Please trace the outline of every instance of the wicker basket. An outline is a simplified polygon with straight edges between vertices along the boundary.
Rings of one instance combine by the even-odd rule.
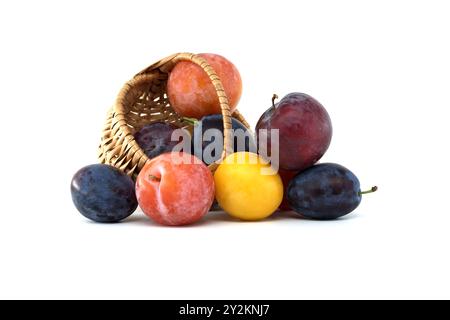
[[[219,77],[205,59],[194,54],[186,53],[178,53],[161,60],[140,72],[122,88],[112,109],[109,111],[99,150],[99,162],[113,165],[134,178],[149,160],[147,156],[134,139],[134,133],[145,125],[155,122],[168,122],[181,127],[190,127],[191,125],[175,112],[170,105],[166,92],[166,86],[168,75],[177,62],[184,60],[190,61],[198,65],[206,72],[215,88],[219,100],[224,121],[224,148],[221,160],[233,151],[233,142],[231,130],[231,115],[228,100]],[[232,116],[240,121],[249,129],[249,125],[239,112],[235,111]],[[209,167],[213,172],[217,167],[217,163],[213,163]]]

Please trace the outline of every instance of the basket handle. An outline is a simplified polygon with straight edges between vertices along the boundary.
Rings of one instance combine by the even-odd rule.
[[[204,58],[198,55],[190,53],[178,53],[164,59],[145,69],[136,75],[137,77],[155,69],[160,69],[164,72],[169,72],[175,65],[177,63],[181,61],[190,61],[201,67],[208,76],[215,89],[220,105],[224,128],[224,149],[221,158],[218,162],[222,161],[227,156],[233,153],[233,138],[231,130],[232,128],[232,117],[229,104],[229,101],[220,78],[215,71]],[[218,163],[210,164],[210,167],[213,171],[218,165]]]

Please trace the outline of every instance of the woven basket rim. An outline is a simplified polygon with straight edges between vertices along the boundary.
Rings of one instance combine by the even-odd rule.
[[[133,154],[133,159],[125,163],[127,167],[130,161],[134,164],[129,174],[133,174],[136,168],[139,171],[150,159],[140,147],[135,139],[132,130],[127,122],[127,111],[124,106],[128,103],[133,103],[133,101],[127,101],[133,89],[139,86],[152,85],[155,80],[160,80],[165,85],[169,75],[174,66],[179,62],[184,61],[189,61],[194,63],[200,67],[208,76],[215,89],[221,109],[221,113],[223,117],[224,133],[224,148],[220,159],[209,166],[210,170],[214,171],[222,160],[227,156],[233,152],[232,121],[232,115],[230,110],[229,101],[220,78],[210,64],[201,56],[191,53],[176,53],[160,60],[139,72],[133,78],[126,82],[119,92],[112,109],[112,118],[110,126],[111,134],[114,135],[120,131],[124,135],[123,142],[127,145],[122,148],[122,152],[128,152],[131,150]],[[249,125],[236,109],[233,115],[239,120],[249,129]],[[162,92],[161,97],[167,97],[166,87]]]

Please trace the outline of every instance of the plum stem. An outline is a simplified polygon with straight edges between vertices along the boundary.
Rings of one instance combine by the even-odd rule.
[[[159,182],[162,180],[156,176],[152,175],[149,175],[148,178],[153,181],[157,181]]]
[[[192,125],[196,125],[199,121],[198,119],[194,118],[187,117],[183,117],[183,119],[186,123],[187,122]]]
[[[375,192],[379,189],[378,188],[377,186],[373,186],[370,190],[362,191],[359,192],[359,195],[367,194]]]
[[[277,94],[273,94],[272,101],[272,105],[275,109],[275,100],[278,99],[278,95]]]

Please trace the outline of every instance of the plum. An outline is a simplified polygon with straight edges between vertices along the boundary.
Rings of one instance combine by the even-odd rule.
[[[167,84],[167,89],[168,97],[172,106],[177,113],[185,117],[190,117],[199,119],[205,115],[216,114],[220,114],[221,110],[219,100],[215,88],[208,75],[201,67],[190,61],[182,61],[177,63],[171,72]],[[198,54],[207,61],[217,74],[221,81],[228,98],[229,105],[231,113],[235,110],[241,96],[242,90],[242,81],[238,70],[228,59],[216,54]]]
[[[220,159],[223,151],[223,141],[220,145],[214,146],[215,140],[213,136],[210,140],[205,134],[206,130],[214,129],[219,130],[223,139],[223,115],[211,115],[203,117],[200,121],[195,121],[194,119],[190,119],[195,124],[193,138],[193,149],[197,157],[203,160],[204,163],[208,165]],[[232,117],[233,141],[234,152],[247,151],[256,152],[256,145],[252,133],[238,120]],[[240,141],[241,135],[244,140]]]
[[[181,152],[179,153],[174,152],[161,155],[147,163],[141,171],[137,179],[136,186],[136,191],[139,204],[145,214],[155,221],[163,225],[176,226],[191,224],[196,222],[202,218],[209,210],[213,204],[215,191],[213,175],[205,164],[195,157],[189,154]]]
[[[332,134],[332,126],[330,118],[324,107],[316,100],[307,94],[299,93],[290,93],[282,99],[275,105],[275,95],[271,107],[262,115],[257,124],[256,129],[257,135],[263,129],[268,129],[268,137],[267,146],[259,146],[260,152],[267,148],[268,151],[273,147],[270,133],[272,129],[279,129],[279,165],[282,169],[294,171],[301,171],[315,164],[324,154],[330,145]],[[264,154],[269,154],[266,150]]]
[[[359,179],[349,170],[341,165],[332,163],[322,163],[314,166],[300,173],[292,179],[288,187],[287,195],[290,206],[296,212],[307,218],[322,220],[329,220],[338,218],[347,215],[358,207],[361,201],[363,194],[376,191],[378,187],[373,187],[370,191],[361,192]]]
[[[136,141],[150,159],[154,158],[164,153],[173,151],[173,148],[181,141],[172,141],[172,135],[175,130],[184,130],[170,123],[159,122],[155,122],[144,126],[139,131],[135,133],[135,137]]]
[[[283,196],[283,185],[280,176],[273,170],[268,162],[257,154],[248,152],[238,152],[230,155],[224,159],[215,172],[214,176],[216,191],[216,198],[221,208],[232,217],[247,221],[253,221],[262,220],[268,217],[274,213],[282,202]]]
[[[117,222],[126,218],[132,214],[136,209],[138,204],[135,193],[135,186],[133,180],[128,176],[115,167],[103,164],[93,164],[85,167],[79,170],[74,176],[71,183],[71,191],[73,202],[80,213],[87,218],[97,222]]]
[[[287,191],[289,184],[294,177],[299,173],[295,171],[291,171],[280,169],[278,172],[282,180],[284,189],[284,193],[283,200],[279,208],[281,210],[288,211],[292,210],[289,204],[287,196]]]

